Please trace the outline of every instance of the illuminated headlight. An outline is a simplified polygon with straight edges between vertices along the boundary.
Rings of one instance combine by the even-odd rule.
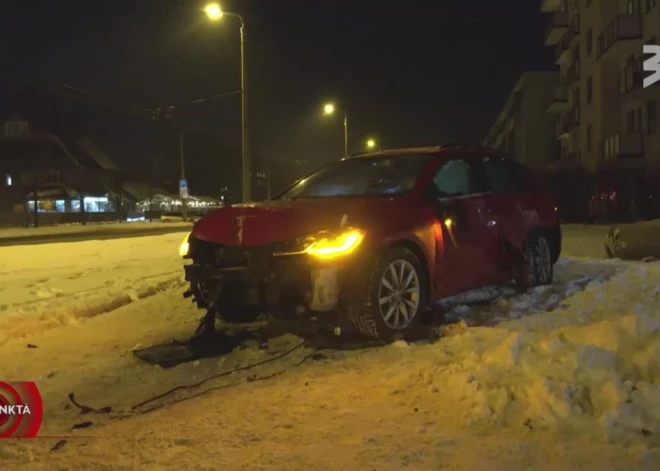
[[[319,259],[331,259],[351,254],[358,248],[364,239],[365,233],[358,229],[349,229],[337,235],[327,236],[314,241],[304,250],[307,254]]]
[[[188,256],[189,250],[189,239],[192,233],[188,233],[181,244],[179,250],[179,256],[184,257]]]

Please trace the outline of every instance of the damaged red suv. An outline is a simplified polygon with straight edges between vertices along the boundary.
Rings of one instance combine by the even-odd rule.
[[[216,316],[231,322],[252,322],[262,313],[285,318],[336,316],[337,325],[349,324],[362,334],[388,340],[410,328],[435,301],[479,287],[515,281],[522,289],[552,283],[553,267],[561,252],[561,232],[556,208],[544,188],[527,167],[488,148],[443,146],[385,151],[354,156],[326,165],[268,201],[224,207],[199,219],[181,249],[181,255],[193,262],[185,265],[185,276],[191,287],[184,296],[193,296],[199,308],[207,310],[207,320],[215,321]]]

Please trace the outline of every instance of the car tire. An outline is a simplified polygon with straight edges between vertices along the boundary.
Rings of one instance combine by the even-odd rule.
[[[550,247],[552,252],[552,263],[555,264],[560,257],[562,248],[562,236],[561,227],[558,223],[558,225],[549,231],[549,242],[551,243]]]
[[[554,263],[551,245],[551,242],[546,234],[541,232],[533,232],[528,235],[523,246],[523,251],[524,259],[522,263],[518,268],[518,272],[515,280],[518,287],[522,290],[534,287],[548,285],[552,284],[554,273]]]
[[[162,221],[163,223],[167,223],[172,222],[168,219],[163,219]]]
[[[418,257],[411,251],[405,248],[396,248],[385,251],[379,258],[371,274],[368,286],[368,299],[362,309],[351,310],[349,317],[352,325],[360,334],[388,342],[402,337],[413,326],[419,321],[428,302],[429,278],[427,273]],[[397,304],[396,299],[402,300]]]

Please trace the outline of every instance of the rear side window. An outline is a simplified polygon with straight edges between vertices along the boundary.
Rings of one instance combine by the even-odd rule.
[[[525,165],[515,161],[512,161],[514,175],[514,179],[518,182],[518,186],[525,192],[532,193],[539,193],[543,192],[541,180]]]
[[[482,165],[488,185],[489,192],[496,194],[501,194],[524,193],[533,191],[533,187],[531,179],[531,174],[525,166],[514,161],[498,156],[487,156],[482,158]]]

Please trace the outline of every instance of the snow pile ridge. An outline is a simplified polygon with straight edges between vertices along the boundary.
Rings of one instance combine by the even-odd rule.
[[[495,328],[480,327],[468,330],[479,336],[465,334],[446,338],[440,345],[461,359],[451,365],[439,368],[441,379],[432,385],[445,393],[457,395],[469,404],[470,413],[464,418],[467,423],[481,422],[554,428],[570,426],[599,439],[613,441],[636,439],[660,440],[660,301],[656,294],[660,285],[660,266],[648,267],[630,264],[609,279],[589,283],[584,290],[565,297],[562,308],[545,314],[502,322]],[[508,302],[509,308],[528,303],[536,294],[532,291]],[[584,286],[585,281],[576,278],[575,283]],[[544,299],[537,296],[537,302],[542,303]]]

